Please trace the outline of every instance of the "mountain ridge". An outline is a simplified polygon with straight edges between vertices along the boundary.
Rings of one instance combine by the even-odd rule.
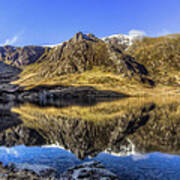
[[[161,76],[153,72],[150,66],[138,56],[134,53],[138,51],[138,47],[144,46],[144,41],[146,41],[147,37],[139,38],[134,38],[133,43],[128,47],[118,43],[118,41],[110,40],[103,40],[96,37],[92,34],[85,34],[78,32],[69,40],[52,48],[33,46],[32,50],[29,45],[18,50],[19,56],[11,63],[7,62],[7,58],[11,60],[12,55],[11,54],[2,60],[3,55],[1,46],[0,53],[0,60],[13,66],[16,66],[22,69],[22,71],[19,76],[19,80],[12,83],[29,89],[43,85],[52,86],[56,85],[69,86],[91,86],[101,90],[111,90],[125,93],[136,94],[142,93],[145,94],[153,91],[154,87],[172,89],[170,88],[178,87],[179,83],[178,77],[175,81],[172,80],[170,84],[165,84],[159,79],[166,75]],[[154,42],[154,38],[149,38],[150,47]],[[159,58],[164,51],[159,48]],[[36,49],[40,48],[42,51],[36,54]],[[166,68],[171,66],[171,62],[168,62]],[[176,39],[176,36],[172,36],[170,39]],[[19,60],[20,55],[21,59],[20,63],[15,62]],[[153,62],[155,60],[150,58],[149,62]],[[159,42],[160,40],[167,37],[160,37]],[[24,57],[26,63],[22,63]],[[152,52],[145,50],[151,54]],[[177,45],[177,50],[180,48]],[[156,88],[157,91],[162,91]],[[30,54],[27,50],[29,48]],[[143,51],[139,53],[143,54]],[[176,59],[176,60],[178,64],[178,59]],[[178,72],[173,70],[172,72]]]
[[[119,49],[112,45],[107,43],[91,34],[84,34],[80,32],[70,39],[70,40],[65,42],[60,46],[51,49],[45,54],[38,59],[37,62],[26,68],[22,74],[22,81],[19,83],[26,81],[26,77],[30,80],[34,83],[46,80],[46,81],[51,80],[55,78],[60,78],[65,75],[72,74],[79,74],[84,73],[88,71],[92,71],[95,67],[99,72],[118,74],[130,79],[134,79],[142,83],[148,84],[152,87],[154,85],[153,81],[148,78],[148,72],[144,66],[135,61],[135,59],[130,56],[125,54]],[[38,70],[41,73],[37,73]]]

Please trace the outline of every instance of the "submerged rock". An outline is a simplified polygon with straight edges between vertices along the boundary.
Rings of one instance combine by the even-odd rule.
[[[27,171],[12,171],[7,168],[8,167],[3,167],[1,163],[0,168],[0,179],[5,180],[12,180],[16,179],[21,180],[27,179],[25,180],[39,180],[40,178],[35,174],[31,172]]]
[[[7,180],[11,180],[15,179],[22,180],[26,179],[27,180],[58,180],[56,179],[63,180],[76,180],[81,179],[90,180],[95,179],[100,180],[98,179],[109,180],[118,180],[118,178],[116,175],[105,168],[104,165],[99,162],[95,161],[90,161],[92,162],[87,162],[80,165],[78,165],[69,169],[61,175],[58,178],[58,174],[57,170],[48,166],[43,165],[39,165],[33,164],[33,165],[25,163],[24,164],[20,164],[10,163],[4,167],[0,163],[0,179]]]
[[[56,169],[50,167],[45,165],[32,164],[32,165],[27,163],[19,164],[10,163],[7,167],[12,171],[28,171],[33,173],[40,177],[50,177],[48,178],[52,177],[50,178],[54,177],[57,177],[57,173]]]
[[[13,179],[21,180],[25,180],[23,179],[30,180],[44,180],[42,179],[49,180],[53,180],[57,179],[57,171],[54,169],[50,167],[42,165],[38,165],[22,164],[17,164],[11,163],[4,167],[3,167],[1,163],[0,170],[0,179],[7,180],[15,180]]]
[[[60,180],[67,180],[71,179],[74,180],[83,179],[90,180],[95,179],[112,180],[118,180],[118,177],[114,174],[106,169],[105,168],[100,162],[94,161],[90,161],[92,162],[87,162],[69,169],[66,172],[61,175]]]

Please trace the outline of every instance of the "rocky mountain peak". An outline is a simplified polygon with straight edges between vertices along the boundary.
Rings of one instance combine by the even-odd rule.
[[[73,43],[79,42],[83,40],[87,40],[92,41],[96,39],[98,39],[92,34],[85,34],[81,32],[77,32],[79,33],[76,33],[74,37],[71,39]]]
[[[73,40],[78,41],[84,39],[84,34],[82,32],[78,32],[78,34],[77,32],[73,38]]]

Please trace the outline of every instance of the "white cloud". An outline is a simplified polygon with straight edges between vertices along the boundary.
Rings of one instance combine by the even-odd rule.
[[[18,42],[16,41],[20,41],[19,40],[24,33],[24,30],[21,31],[11,38],[7,38],[4,42],[4,43],[0,45],[1,46],[9,45],[13,45]]]
[[[131,39],[144,37],[146,34],[146,32],[139,30],[138,30],[133,29],[129,31],[128,34],[128,35]]]
[[[5,45],[12,45],[18,41],[19,37],[18,35],[15,36],[9,39],[6,39],[4,43],[2,44]]]

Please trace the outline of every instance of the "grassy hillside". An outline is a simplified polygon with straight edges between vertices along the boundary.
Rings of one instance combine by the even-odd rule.
[[[136,61],[137,61],[145,66],[149,72],[149,74],[154,81],[161,84],[171,86],[180,86],[180,34],[173,34],[175,35],[171,35],[154,38],[146,37],[142,40],[137,41],[128,49],[128,53],[132,56],[135,57]]]

